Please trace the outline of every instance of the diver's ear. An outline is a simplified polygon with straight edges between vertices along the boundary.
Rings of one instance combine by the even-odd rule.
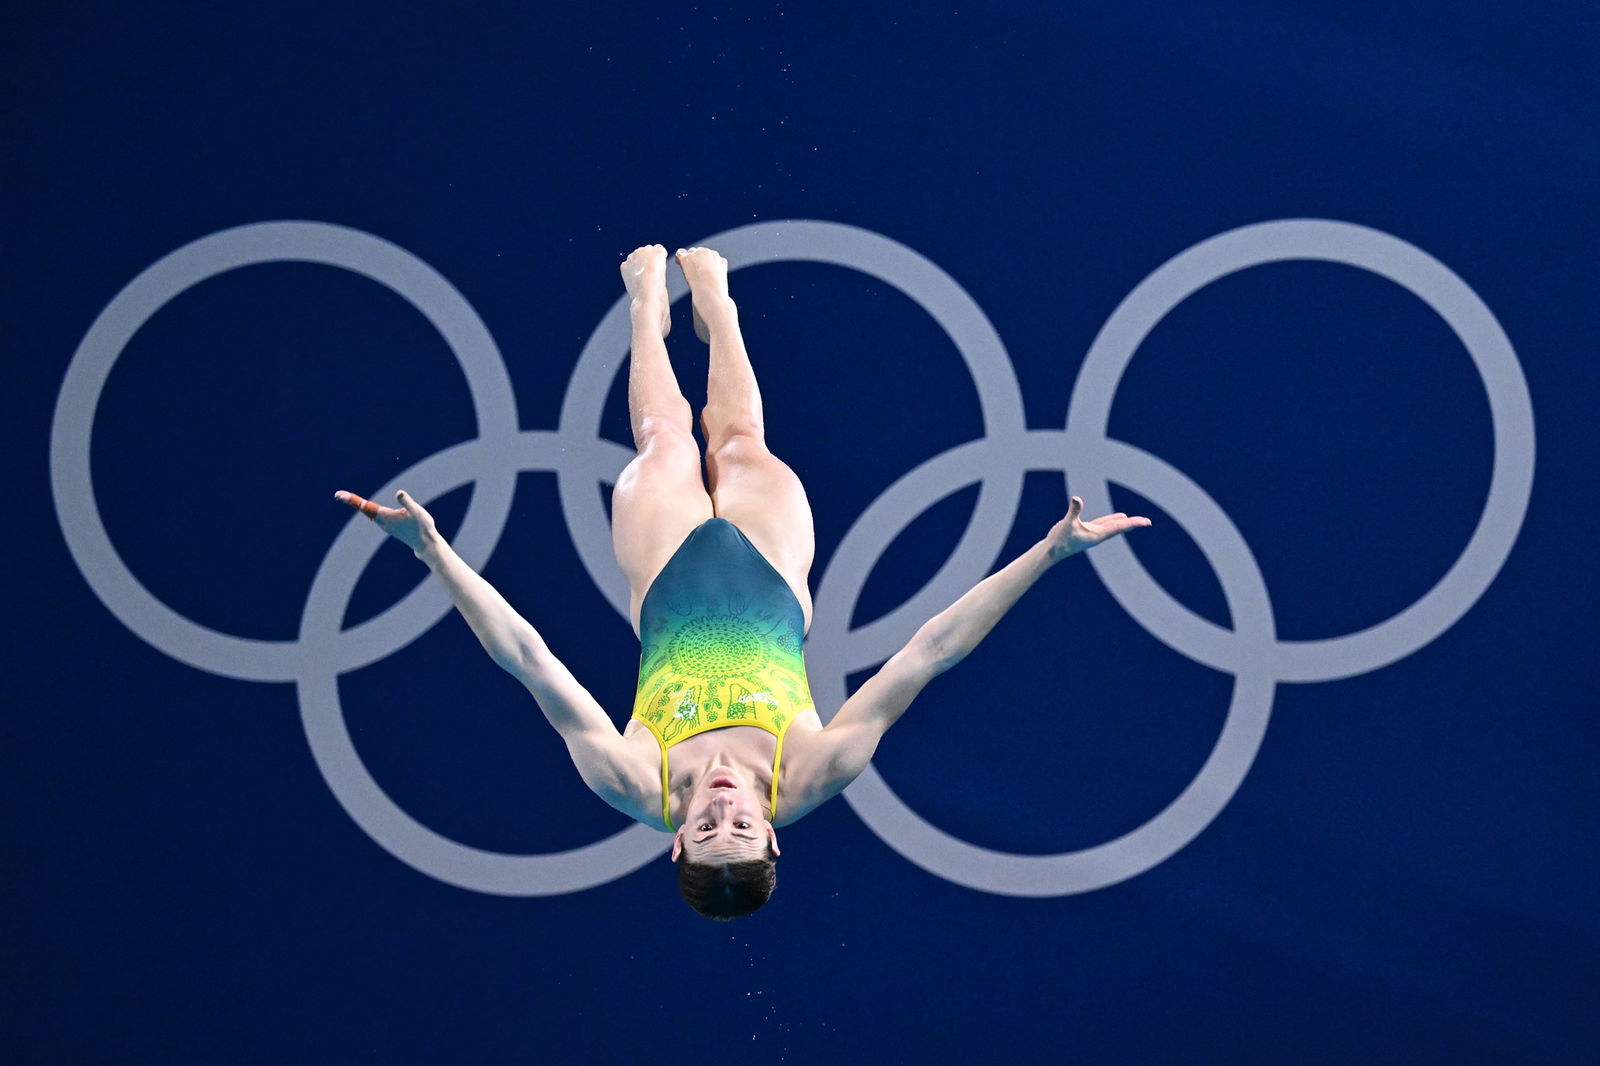
[[[681,827],[674,836],[670,859],[676,864],[682,851],[684,830]]]
[[[767,831],[769,846],[774,857],[781,855],[781,852],[778,846],[775,828],[769,823],[767,827]]]

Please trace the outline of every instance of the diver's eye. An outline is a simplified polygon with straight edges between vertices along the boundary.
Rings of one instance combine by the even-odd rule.
[[[745,829],[751,828],[751,823],[745,821],[735,822],[736,828]]]
[[[703,822],[698,826],[698,830],[703,832],[712,830],[714,828],[712,824],[708,822]]]

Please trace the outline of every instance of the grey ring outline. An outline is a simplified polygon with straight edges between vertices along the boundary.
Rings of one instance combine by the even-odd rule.
[[[111,542],[97,507],[90,468],[91,436],[100,398],[113,366],[136,331],[166,303],[205,279],[240,267],[273,262],[308,262],[348,270],[385,285],[417,309],[440,333],[462,366],[481,438],[498,441],[516,436],[518,421],[509,377],[493,338],[470,304],[441,274],[398,246],[361,231],[318,222],[282,221],[251,224],[216,232],[180,247],[150,265],[119,291],[92,323],[69,364],[52,418],[51,484],[58,520],[72,557],[94,592],[125,625],[158,650],[195,668],[241,680],[296,681],[304,641],[270,641],[224,634],[180,615],[150,593],[125,564]],[[319,655],[334,653],[341,670],[355,669],[403,647],[442,618],[450,605],[424,581],[402,600],[363,624],[333,635],[331,645],[317,649]],[[480,483],[455,542],[462,557],[478,567],[489,556],[510,512],[517,473],[503,469]]]
[[[511,458],[527,452],[537,463],[552,451],[556,468],[571,467],[590,477],[614,476],[629,453],[618,445],[593,439],[579,452],[545,432],[519,433],[514,397],[503,359],[485,325],[460,292],[425,262],[394,244],[358,230],[320,222],[281,221],[251,224],[209,234],[162,257],[128,283],[97,317],[69,363],[52,423],[51,482],[57,513],[69,551],[92,589],[119,620],[153,647],[196,669],[245,680],[296,682],[303,725],[317,768],[344,809],[379,845],[422,873],[464,888],[497,894],[540,895],[574,891],[621,876],[660,853],[659,834],[637,824],[593,845],[549,855],[505,855],[453,842],[411,818],[384,793],[359,758],[343,719],[337,689],[337,676],[391,655],[437,624],[452,608],[442,591],[424,577],[406,597],[370,620],[344,631],[338,628],[356,581],[386,537],[353,515],[324,558],[310,589],[296,641],[266,641],[220,633],[174,612],[140,584],[112,546],[95,503],[89,462],[93,422],[108,375],[133,334],[167,302],[210,276],[267,262],[307,262],[347,269],[386,286],[422,313],[444,339],[464,371],[480,436],[416,463],[376,495],[388,499],[401,483],[424,501],[472,481],[474,494],[454,543],[457,553],[477,570],[487,561],[508,521],[518,470]],[[589,874],[595,863],[626,867],[596,882]]]
[[[924,823],[888,792],[886,784],[882,788],[895,807],[915,823],[900,828],[909,828],[922,838],[913,842],[913,853],[900,845],[893,836],[880,829],[878,822],[883,822],[883,819],[876,821],[863,812],[863,804],[857,801],[852,793],[861,791],[859,787],[862,784],[861,780],[846,795],[853,805],[858,810],[858,813],[863,813],[864,818],[882,838],[922,866],[971,887],[1014,895],[1054,895],[1072,891],[1083,891],[1131,876],[1170,855],[1200,831],[1211,818],[1215,816],[1216,811],[1221,809],[1230,797],[1252,761],[1270,710],[1272,680],[1248,677],[1241,671],[1237,679],[1233,706],[1230,709],[1228,724],[1201,773],[1172,805],[1141,828],[1117,840],[1083,851],[1054,856],[1013,856],[974,847],[963,842],[956,841]],[[395,848],[391,843],[402,845],[416,831],[432,837],[446,849],[442,854],[435,854],[426,866],[418,865],[415,863],[411,864],[429,874],[462,886],[505,894],[549,894],[558,891],[569,891],[603,882],[584,878],[581,868],[590,858],[599,859],[601,853],[610,850],[607,845],[623,842],[623,838],[629,837],[630,835],[636,836],[642,830],[646,837],[655,838],[656,834],[638,825],[609,838],[607,841],[602,841],[600,844],[592,845],[586,848],[583,848],[562,854],[561,856],[511,856],[498,853],[488,853],[443,840],[405,816],[381,792],[381,789],[377,788],[376,784],[367,777],[366,780],[379,802],[396,817],[385,823],[383,819],[378,819],[379,823],[376,830],[359,816],[345,795],[340,793],[333,776],[330,776],[331,766],[325,765],[323,754],[318,755],[319,766],[323,767],[325,775],[337,794],[340,794],[341,801],[362,826],[392,852]],[[1092,450],[1086,448],[1081,454],[1073,452],[1073,464],[1080,464],[1086,456],[1093,455],[1101,469],[1100,473],[1111,476],[1112,478],[1130,485],[1130,487],[1136,487],[1142,482],[1150,482],[1152,478],[1167,481],[1169,485],[1181,482],[1179,490],[1191,489],[1195,496],[1170,511],[1192,535],[1215,567],[1218,565],[1216,558],[1214,558],[1214,551],[1210,548],[1208,539],[1203,539],[1214,534],[1197,534],[1196,521],[1221,529],[1224,533],[1232,531],[1230,551],[1236,561],[1243,560],[1249,571],[1255,571],[1254,559],[1230,522],[1200,489],[1185,478],[1159,461],[1122,443],[1101,438],[1098,447]],[[598,441],[597,436],[591,433],[587,446],[590,450],[576,455],[570,450],[575,443],[567,432],[552,435],[538,432],[518,434],[514,442],[503,441],[502,444],[515,444],[518,451],[527,454],[535,466],[556,470],[563,492],[564,511],[570,516],[574,513],[574,510],[566,505],[566,495],[568,491],[569,474],[580,473],[580,478],[587,481],[592,487],[597,473],[602,480],[613,480],[621,464],[626,461],[627,450],[605,441]],[[480,436],[479,439],[434,455],[394,481],[423,477],[431,482],[433,477],[443,477],[448,480],[451,475],[458,479],[448,487],[478,480],[485,475],[485,465],[496,465],[487,461],[495,449],[484,447],[486,443],[491,442],[491,438]],[[63,484],[70,488],[70,479],[56,476],[63,465],[61,459],[64,454],[68,454],[68,450],[59,447],[63,421],[61,419],[61,407],[67,401],[69,386],[73,383],[73,371],[79,369],[79,359],[75,356],[73,367],[69,367],[68,380],[63,387],[62,399],[58,402],[57,422],[53,429],[52,439],[52,486],[57,490],[58,513],[62,514],[62,522],[64,530],[68,530],[69,545],[72,545],[75,559],[93,587],[124,622],[149,641],[150,637],[128,621],[117,608],[117,605],[109,601],[91,576],[91,571],[85,567],[84,558],[78,552],[78,546],[73,544],[73,536],[71,530],[69,530],[69,520],[62,507]],[[338,733],[343,737],[344,744],[348,746],[348,735],[344,733],[342,719],[338,716],[336,678],[341,669],[352,669],[350,665],[339,665],[330,660],[325,663],[325,677],[310,677],[321,672],[316,667],[317,664],[307,664],[306,682],[316,681],[318,685],[302,684],[302,709],[308,720],[308,738],[311,739],[314,751],[327,747],[326,737],[320,742],[309,724],[311,704],[321,704],[328,699],[334,717],[338,722]],[[1021,463],[1033,463],[1028,469],[1066,469],[1065,464],[1050,459],[1047,449],[1057,447],[1061,442],[1072,443],[1075,434],[1073,433],[1073,427],[1079,425],[1069,412],[1068,430],[1064,434],[1049,434],[1046,431],[1027,431],[1020,426],[1020,410],[1019,410],[1019,422],[1016,424],[1021,436],[1012,436],[1010,434],[1003,434],[998,438],[1000,440],[1010,439],[1015,445],[1017,445],[1016,456],[1023,456],[1021,463],[1013,462],[1014,467],[1020,467]],[[979,857],[981,868],[991,873],[1003,873],[1003,878],[1012,884],[997,886],[986,883],[988,874],[962,879],[961,871],[957,871],[957,876],[951,877],[950,872],[940,868],[943,864],[942,862],[926,862],[922,852],[926,850],[925,846],[930,839],[936,852],[951,842],[959,846],[958,855],[963,858]],[[1360,231],[1364,228],[1321,220],[1285,220],[1277,223],[1263,223],[1256,227],[1244,227],[1202,243],[1179,255],[1158,271],[1151,278],[1155,277],[1174,263],[1178,263],[1183,259],[1195,253],[1197,250],[1220,242],[1248,230],[1268,231],[1273,229],[1288,232],[1299,226],[1304,234],[1322,226],[1325,236],[1327,232],[1339,232],[1339,231]],[[1217,776],[1212,770],[1225,768],[1224,764],[1235,768],[1237,778],[1230,786],[1225,788],[1225,793],[1212,811],[1199,819],[1176,817],[1185,808],[1187,798],[1202,790],[1216,796],[1216,788],[1201,789],[1202,780]],[[1271,618],[1270,618],[1270,605],[1267,604],[1264,586],[1260,585],[1259,573],[1256,571],[1254,584],[1260,591],[1260,605],[1265,609],[1260,616],[1264,624],[1243,626],[1231,634],[1236,646],[1250,646],[1265,649],[1275,643],[1271,635]],[[480,876],[458,879],[450,876],[442,876],[437,868],[437,860],[466,860],[467,867],[477,867],[482,874],[481,863],[487,859],[506,875],[516,873],[517,876],[512,876],[509,882],[502,881],[498,886],[480,883],[483,880]],[[563,888],[554,885],[530,892],[525,886],[510,882],[521,882],[522,876],[543,869],[545,872],[553,872],[554,865],[551,860],[571,857],[580,860],[575,864],[567,864],[569,872],[576,872],[576,880]],[[914,625],[919,619],[916,616],[932,609],[918,605],[913,613],[911,600],[892,613],[850,634],[850,637],[868,629],[869,626],[879,626],[880,639],[897,647],[899,641],[892,639],[899,636],[894,630],[903,626],[909,620]],[[344,230],[343,228],[312,223],[260,223],[260,228],[271,228],[271,227],[299,227],[326,231],[333,234],[346,234],[397,251],[401,257],[412,260],[415,267],[420,267],[421,270],[437,279],[448,288],[448,283],[445,282],[415,258],[369,235],[359,234],[357,231]],[[730,234],[764,229],[775,229],[782,226],[818,226],[818,231],[836,239],[843,233],[861,234],[895,248],[903,248],[874,234],[870,234],[867,231],[859,231],[849,227],[841,227],[831,223],[778,223],[766,227],[744,227],[741,231],[730,231]],[[1147,848],[1143,853],[1138,853],[1138,849],[1130,848],[1128,842],[1141,836],[1149,836],[1153,829],[1161,829],[1161,834],[1170,838],[1174,836],[1174,830],[1177,831],[1177,835],[1183,838],[1165,853],[1152,858]],[[1468,295],[1471,304],[1479,308],[1487,321],[1494,326],[1494,330],[1499,331],[1486,307],[1481,304],[1481,301],[1477,300],[1476,296],[1440,264],[1410,246],[1376,231],[1364,231],[1407,250],[1444,272],[1450,279],[1454,279],[1461,289]],[[314,594],[308,598],[308,611],[307,611],[307,624],[302,625],[302,642],[312,629],[327,629],[319,635],[339,639],[338,618],[334,616],[330,621],[322,619],[320,624],[313,624],[312,602],[329,603],[321,596]],[[931,595],[936,602],[934,606],[940,606],[949,599],[933,588],[942,579],[960,580],[949,563],[913,599],[928,598]],[[1235,618],[1248,617],[1249,611],[1241,615],[1241,604],[1244,602],[1237,593],[1253,591],[1253,590],[1239,590],[1230,578],[1230,576],[1219,569],[1219,578],[1223,581],[1226,596],[1230,607],[1230,614]],[[134,280],[123,293],[120,293],[118,299],[135,288],[136,283],[146,279],[146,275],[150,275],[157,267],[191,249],[211,240],[257,227],[241,227],[237,231],[225,231],[224,234],[216,234],[177,251]],[[94,385],[90,403],[78,407],[79,411],[87,411],[86,421],[92,424],[93,406],[98,399],[99,387],[103,385],[105,373],[109,373],[110,361],[114,360],[118,352],[120,352],[120,344],[111,350],[110,359],[101,359],[104,364],[98,383]],[[1480,364],[1480,373],[1484,373],[1486,388],[1490,389],[1491,410],[1499,411],[1501,406],[1505,406],[1503,399],[1494,391],[1494,382],[1487,373],[1483,370],[1484,360],[1479,358],[1479,352],[1476,350],[1465,335],[1462,339],[1468,343],[1469,349],[1473,351],[1474,359]],[[1472,593],[1472,598],[1462,605],[1456,616],[1437,628],[1441,632],[1459,618],[1460,614],[1467,610],[1494,575],[1503,559],[1503,553],[1489,572],[1488,577],[1481,582],[1482,587],[1479,587],[1475,592]],[[918,468],[889,491],[900,488],[902,484],[915,484],[917,475],[955,453],[963,452],[973,445],[960,446]],[[968,480],[941,490],[924,507],[965,484],[970,484],[972,480],[982,480],[985,492],[989,487],[988,479],[996,473],[992,470],[980,471]],[[203,669],[229,674],[229,671],[218,669],[215,663],[196,662],[172,651],[153,639],[151,643],[175,657]],[[1526,466],[1529,480],[1531,480],[1531,467],[1532,467],[1531,404],[1526,403],[1528,436],[1524,467]],[[1502,468],[1505,435],[1501,433],[1501,423],[1498,417],[1496,421],[1496,474],[1498,476]],[[1526,389],[1508,342],[1505,342],[1505,354],[1510,356],[1510,375],[1515,383],[1522,386],[1522,398],[1526,400]],[[428,624],[430,625],[450,609],[442,594],[434,594],[434,611],[437,612]],[[1291,248],[1288,253],[1277,256],[1279,258],[1334,258],[1336,261],[1346,261],[1335,256],[1303,254],[1304,250]],[[544,465],[540,452],[545,447],[553,443],[559,459],[549,465]],[[321,258],[304,254],[279,255],[276,258],[306,260],[315,262],[330,262]],[[984,440],[971,443],[983,446],[984,451],[994,452],[997,438],[991,433]],[[563,430],[569,428],[566,417],[573,396],[573,387],[569,386],[566,403],[563,405]],[[859,522],[853,526],[845,541],[848,542],[858,533],[858,531],[870,529],[871,523]],[[361,570],[364,568],[365,559],[361,566],[346,569],[344,573],[349,574],[349,584],[352,587]],[[1006,371],[1006,375],[1015,387],[1014,377],[1009,374],[1009,360],[1005,359],[1003,348],[999,349],[1001,361],[999,365]],[[1116,318],[1117,312],[1102,330],[1095,347],[1098,349],[1100,341],[1112,332],[1111,326]],[[1117,867],[1126,867],[1128,857],[1141,861],[1140,868],[1118,872]],[[1177,297],[1180,300],[1191,291],[1231,270],[1213,275]],[[83,435],[83,474],[87,474],[87,431]],[[884,539],[884,544],[871,554],[873,565],[895,531],[891,531],[889,537]],[[1119,307],[1118,314],[1133,303],[1135,294],[1141,289],[1136,289]],[[448,488],[416,493],[424,499],[430,499]],[[420,594],[425,602],[429,598],[427,586],[408,597],[407,603]],[[827,259],[822,257],[817,257],[820,261],[834,261],[852,267],[859,267],[857,262],[846,261],[842,259]],[[714,238],[708,238],[707,243],[722,242],[726,246],[732,247],[727,236],[719,236]],[[1080,389],[1074,388],[1073,400],[1072,400],[1072,412],[1076,410],[1080,399]],[[613,319],[621,312],[625,324],[625,305],[619,302],[611,317]],[[95,324],[98,327],[114,308],[109,305]],[[323,573],[327,570],[334,553],[330,552],[329,560],[326,560],[323,569],[319,571],[319,583],[322,580]],[[1146,328],[1146,333],[1171,305],[1163,309],[1150,322]],[[998,553],[998,545],[981,572],[986,572]],[[1241,709],[1248,711],[1247,704],[1254,704],[1258,711],[1255,714],[1240,714]],[[1514,541],[1516,528],[1511,528],[1504,550],[1508,551],[1510,541]],[[1120,378],[1121,367],[1111,376],[1111,389],[1114,390],[1116,380]],[[972,535],[972,525],[977,523],[976,508],[973,522],[963,539],[964,544]],[[126,336],[122,338],[123,343],[144,319],[141,318],[128,330]],[[1198,510],[1203,513],[1200,516],[1192,516],[1186,521],[1183,512]],[[476,510],[476,506],[469,511],[469,519],[463,525],[463,538],[457,538],[465,542],[465,532],[472,516],[472,510]],[[241,639],[224,637],[226,641],[255,644],[267,644],[271,642],[242,642]],[[164,302],[164,298],[145,311],[145,318]],[[962,349],[962,354],[968,360],[969,368],[973,367],[973,360],[965,347]],[[1094,359],[1086,360],[1084,371],[1080,372],[1081,382]],[[1387,662],[1409,653],[1409,651],[1415,650],[1414,647],[1391,656]],[[270,261],[265,259],[249,259],[232,265],[245,265],[252,262]],[[1526,495],[1524,494],[1521,509],[1518,511],[1518,526],[1522,514],[1525,511]],[[374,536],[371,540],[372,550],[382,541],[381,536]],[[1127,348],[1127,357],[1130,358],[1137,345],[1137,340]],[[354,759],[355,765],[359,768],[359,759],[355,757],[353,747],[349,747],[349,755]],[[1146,491],[1146,495],[1153,500],[1161,500],[1156,492]],[[1487,514],[1492,513],[1492,510],[1486,511],[1486,518],[1480,522],[1479,532],[1482,532],[1487,521]],[[103,539],[103,528],[99,526],[98,515],[94,514],[94,526],[100,530]],[[1417,644],[1419,647],[1438,634],[1430,634]],[[842,693],[844,680],[842,670],[837,680]],[[183,624],[191,624],[181,617],[167,612],[175,619]],[[1108,411],[1111,392],[1108,391],[1105,396],[1105,408]],[[398,647],[379,652],[374,659],[398,649]],[[1113,585],[1113,595],[1121,602],[1123,597]],[[113,550],[110,559],[120,568],[120,559],[117,559]],[[1241,726],[1255,725],[1258,728],[1234,729],[1236,722]],[[628,872],[626,869],[605,878],[603,880],[614,879],[614,877]],[[83,354],[85,348],[88,347],[89,338],[86,337],[84,345],[80,346],[80,355]],[[1151,629],[1152,633],[1166,641],[1166,638],[1157,629]],[[368,276],[374,276],[376,280],[384,281],[359,267],[351,268],[368,274]],[[1129,610],[1142,624],[1146,624],[1147,628],[1151,627],[1141,619],[1137,612]],[[470,307],[466,310],[472,322],[477,322],[476,315],[470,312]],[[435,323],[450,340],[450,335],[437,320]],[[982,386],[981,378],[974,367],[974,379]],[[1407,283],[1399,277],[1393,277],[1392,275],[1384,274],[1404,285]],[[1457,566],[1452,568],[1451,574],[1463,569],[1459,560]],[[616,597],[608,592],[608,598],[613,600],[613,606],[618,606]],[[255,677],[252,674],[232,673],[231,676],[243,676],[243,677]],[[1476,534],[1473,542],[1469,544],[1469,550],[1480,541]],[[648,848],[651,854],[659,853],[660,847]],[[1089,503],[1090,491],[1080,492]],[[979,311],[977,317],[986,327],[987,323]],[[495,458],[505,457],[506,449],[503,448]],[[848,619],[849,607],[843,608],[843,617]],[[486,558],[493,543],[489,545],[489,549],[482,551],[482,557]],[[460,351],[455,344],[452,342],[453,350],[457,350],[458,358],[462,358]],[[575,372],[572,385],[577,385],[579,374]],[[585,539],[574,537],[576,543],[584,545]],[[406,855],[395,853],[405,861],[412,862]],[[838,556],[847,554],[843,543]],[[942,276],[942,272],[939,272],[931,263],[927,266]],[[986,402],[985,407],[986,422],[990,409]],[[1241,269],[1244,265],[1254,265],[1254,262],[1248,262],[1234,268]],[[1009,524],[1000,531],[1002,540]],[[169,299],[176,294],[177,291],[181,291],[181,287],[165,298]],[[1452,328],[1460,329],[1454,320],[1451,320]],[[459,294],[452,289],[448,291],[459,299]],[[1098,484],[1102,495],[1104,489],[1103,481]],[[515,470],[511,470],[509,477],[514,481]],[[595,568],[585,560],[592,574]],[[447,467],[456,468],[448,474],[445,472]],[[1207,504],[1214,513],[1205,513]],[[907,521],[915,517],[921,510],[914,512]],[[515,416],[513,410],[511,424],[515,426]],[[893,817],[883,825],[893,825]],[[187,287],[187,284],[193,284],[195,281],[200,280],[195,278],[182,287]],[[503,393],[509,401],[509,388]],[[282,680],[287,678],[259,678],[260,679]],[[1274,261],[1272,258],[1261,259],[1260,262]],[[479,493],[475,492],[474,504],[476,505]],[[360,768],[360,776],[365,777],[364,768]],[[340,262],[331,262],[330,265],[346,265]],[[317,647],[320,642],[312,642],[309,646]],[[1494,487],[1491,488],[1491,500],[1495,495]],[[594,492],[595,502],[598,503],[598,492]],[[1435,310],[1440,310],[1439,306],[1432,301]],[[1184,651],[1185,654],[1191,654],[1181,646],[1179,650]],[[1214,786],[1220,782],[1214,780],[1209,783]],[[1513,409],[1513,414],[1516,412],[1514,402],[1510,405]],[[964,592],[964,584],[956,589]],[[892,621],[893,625],[883,625],[886,621]],[[321,690],[321,697],[317,698],[317,689]],[[340,656],[347,663],[350,661],[345,656]],[[67,474],[73,473],[68,464]],[[907,253],[919,260],[915,253]],[[779,256],[770,256],[771,260],[776,260]],[[1020,482],[1020,468],[1016,471]],[[830,575],[836,570],[830,566]],[[304,697],[311,694],[314,698],[308,699]],[[871,772],[869,767],[869,773],[871,773],[875,779],[877,774]],[[598,402],[603,401],[603,391]],[[387,614],[392,614],[396,610],[393,608]],[[1171,505],[1170,499],[1163,506]],[[426,309],[419,307],[419,310],[424,310],[424,313],[428,313]],[[469,384],[471,383],[470,367],[469,370]],[[865,805],[870,809],[873,806],[869,803]],[[824,584],[828,581],[828,576],[824,578]],[[586,348],[585,355],[588,355],[589,348]],[[1015,514],[1015,505],[1013,504],[1013,516]],[[836,601],[842,603],[842,596]],[[643,855],[647,861],[650,855]],[[435,316],[429,315],[431,322]],[[1503,340],[1503,333],[1499,333],[1499,336]],[[1500,367],[1503,377],[1504,367]],[[882,498],[874,506],[882,503]],[[495,877],[494,880],[501,881],[501,878]],[[213,270],[211,273],[220,272],[220,270]],[[67,443],[71,444],[70,434]],[[813,630],[813,637],[816,636],[816,630]],[[1018,398],[1018,406],[1020,408],[1020,397]],[[980,493],[980,505],[982,500],[982,493]],[[95,330],[91,328],[91,337]],[[503,373],[503,364],[499,364]],[[92,497],[89,497],[89,502],[92,504]],[[506,509],[509,510],[509,498]],[[1138,339],[1142,339],[1143,334],[1139,335]],[[463,557],[468,557],[464,550]],[[591,347],[594,345],[594,340],[591,341]],[[892,815],[898,812],[891,810]],[[996,344],[998,345],[998,338],[995,338]],[[109,549],[109,542],[107,541],[106,546]],[[401,643],[409,643],[409,639]],[[1041,452],[1041,446],[1046,450]],[[87,479],[84,480],[84,484],[87,485]],[[367,555],[367,559],[370,559],[370,553]],[[611,569],[614,569],[614,563],[612,563]],[[314,590],[317,588],[317,584],[314,584]],[[859,584],[857,585],[857,592],[859,592]],[[882,785],[881,779],[876,779]],[[732,258],[730,257],[730,265],[732,264]],[[487,336],[487,332],[484,331],[484,336]],[[341,540],[344,539],[344,535],[341,535]],[[788,258],[789,256],[783,256],[781,258]],[[1305,679],[1316,679],[1316,678],[1305,678]],[[1231,742],[1230,742],[1230,731],[1231,731]],[[627,850],[638,850],[638,849]]]
[[[1020,447],[1027,433],[1021,392],[1001,338],[979,306],[957,282],[933,262],[903,244],[868,230],[835,222],[793,219],[739,226],[694,243],[715,248],[728,260],[730,275],[748,266],[786,262],[806,262],[845,267],[865,273],[901,291],[931,316],[957,347],[977,390],[985,438]],[[853,665],[882,661],[899,648],[894,637],[915,628],[986,573],[997,558],[1021,500],[1022,470],[1011,468],[983,480],[972,518],[949,558],[918,592],[888,614],[850,633]],[[582,350],[559,415],[559,435],[572,441],[598,438],[603,403],[629,349],[631,325],[625,299],[609,311]],[[570,535],[590,576],[622,617],[628,619],[628,587],[608,550],[611,535],[599,486],[558,474],[559,492]],[[808,646],[829,645],[828,634],[848,629],[848,607],[842,617],[818,588]],[[681,272],[668,271],[669,300],[674,302],[690,293]]]
[[[1437,259],[1401,239],[1372,228],[1334,220],[1292,218],[1243,226],[1203,240],[1160,266],[1130,292],[1108,318],[1085,357],[1069,400],[1065,473],[1091,511],[1111,508],[1104,475],[1098,466],[1116,387],[1144,338],[1183,299],[1220,278],[1251,267],[1290,260],[1327,261],[1370,271],[1412,292],[1449,325],[1470,356],[1488,397],[1495,448],[1490,483],[1481,517],[1457,560],[1428,592],[1395,616],[1357,633],[1306,641],[1275,641],[1265,650],[1242,645],[1229,631],[1192,612],[1163,590],[1140,564],[1127,543],[1117,540],[1090,554],[1091,563],[1119,604],[1147,630],[1195,661],[1226,672],[1238,672],[1243,655],[1268,654],[1272,673],[1282,681],[1331,681],[1374,670],[1404,658],[1434,640],[1469,611],[1499,573],[1519,534],[1531,497],[1536,445],[1531,396],[1512,344],[1486,303],[1457,275]],[[1164,492],[1186,478],[1175,471],[1161,486]]]
[[[1165,809],[1139,827],[1102,845],[1054,855],[1015,855],[972,845],[932,826],[905,806],[871,766],[843,795],[875,833],[914,863],[947,880],[1000,895],[1051,896],[1093,890],[1141,874],[1187,845],[1230,801],[1252,764],[1269,720],[1275,680],[1335,680],[1395,662],[1433,640],[1472,607],[1502,566],[1520,529],[1531,490],[1534,450],[1531,401],[1510,341],[1476,293],[1442,263],[1404,241],[1368,227],[1329,220],[1291,219],[1240,227],[1200,242],[1163,264],[1125,298],[1101,329],[1073,387],[1059,464],[1038,452],[1057,443],[1042,433],[1031,434],[1030,470],[1059,465],[1091,513],[1111,510],[1107,480],[1116,480],[1162,506],[1190,534],[1216,572],[1236,629],[1227,631],[1188,611],[1154,582],[1121,539],[1089,555],[1110,593],[1148,632],[1190,658],[1237,677],[1222,733],[1196,777]],[[1242,535],[1214,500],[1181,472],[1141,450],[1106,436],[1110,406],[1122,374],[1150,330],[1178,303],[1214,280],[1250,266],[1295,259],[1329,260],[1372,271],[1410,290],[1444,318],[1468,350],[1489,396],[1495,441],[1494,468],[1483,516],[1462,555],[1433,589],[1396,617],[1360,633],[1316,641],[1283,642],[1275,638],[1270,601],[1258,566]],[[914,495],[924,508],[985,474],[956,460],[957,448],[926,463],[874,501],[870,510],[892,509],[895,494]],[[881,530],[862,564],[869,571],[899,528]],[[842,699],[845,689],[831,674],[827,679],[833,697]],[[935,463],[959,468],[934,474]]]
[[[941,878],[981,891],[1020,897],[1048,897],[1091,891],[1134,877],[1170,857],[1197,836],[1231,800],[1252,765],[1270,719],[1276,683],[1260,661],[1244,665],[1238,672],[1222,729],[1204,763],[1180,794],[1148,821],[1111,841],[1076,851],[1043,855],[1020,855],[974,845],[931,825],[897,796],[872,764],[842,794],[871,830],[908,860]],[[1269,648],[1274,640],[1273,614],[1265,583],[1241,535],[1214,500],[1159,459],[1118,441],[1105,441],[1100,459],[1110,478],[1137,490],[1174,477],[1182,480],[1162,500],[1162,506],[1194,540],[1217,573],[1231,617],[1243,620],[1233,636],[1248,647]],[[986,476],[994,465],[1017,465],[1030,470],[1058,470],[1066,437],[1063,431],[1032,430],[1022,448],[1007,455],[983,439],[953,448],[924,463],[876,499],[862,519],[879,510],[891,512],[918,505],[913,517],[945,496]],[[851,547],[873,564],[903,527],[857,522],[873,539]],[[838,703],[848,695],[844,674],[831,671],[816,686]]]

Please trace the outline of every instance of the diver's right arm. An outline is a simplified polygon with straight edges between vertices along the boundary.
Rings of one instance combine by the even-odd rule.
[[[818,733],[805,769],[793,775],[804,782],[795,789],[814,805],[841,791],[865,769],[884,733],[899,719],[923,688],[936,676],[954,666],[973,650],[1031,586],[1056,563],[1133,529],[1151,525],[1148,518],[1117,513],[1087,522],[1081,519],[1083,500],[1073,495],[1066,515],[1041,541],[993,575],[985,578],[950,606],[923,624],[908,644],[847,699],[826,727]]]

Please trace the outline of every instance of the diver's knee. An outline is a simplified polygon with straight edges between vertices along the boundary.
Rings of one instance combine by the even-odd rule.
[[[653,452],[673,454],[685,451],[690,453],[697,462],[699,450],[689,426],[687,404],[682,419],[671,415],[647,414],[640,419],[635,429],[636,444],[641,456]]]
[[[726,429],[715,442],[708,442],[708,451],[719,469],[725,469],[735,466],[751,466],[763,464],[772,460],[772,456],[766,445],[759,426],[752,422],[745,424],[736,424]]]

